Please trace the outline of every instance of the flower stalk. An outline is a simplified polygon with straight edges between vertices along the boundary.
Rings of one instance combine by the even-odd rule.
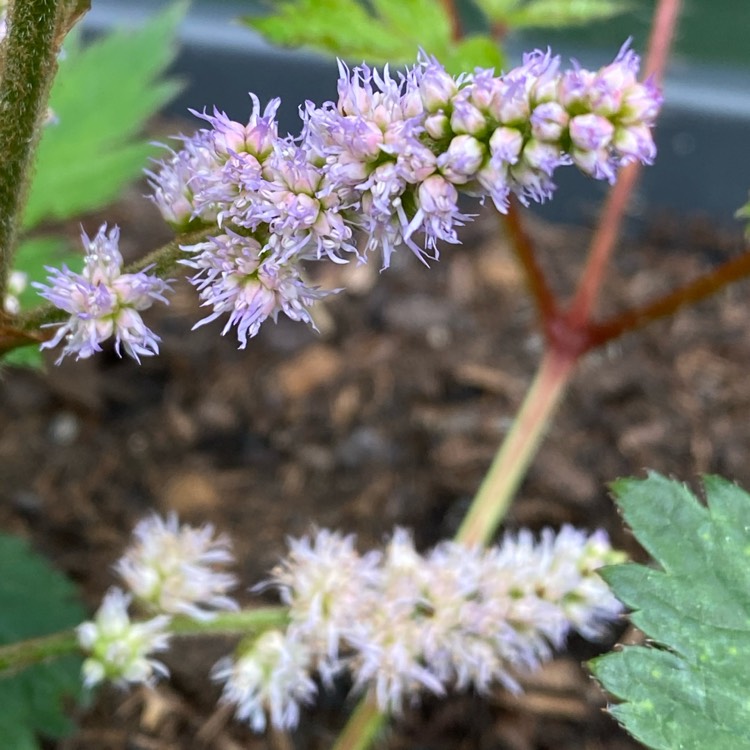
[[[25,0],[12,3],[8,22],[9,32],[6,39],[0,83],[0,152],[3,156],[0,162],[0,300],[4,298],[7,279],[10,272],[28,189],[31,168],[46,110],[48,95],[57,66],[56,60],[60,42],[58,30],[63,15],[64,3],[60,0]]]
[[[511,427],[492,463],[456,535],[455,539],[469,546],[488,544],[507,512],[511,502],[538,449],[575,369],[576,358],[552,349],[544,355],[534,380]]]
[[[285,607],[263,607],[230,612],[218,612],[210,620],[199,620],[184,616],[178,616],[172,619],[169,628],[170,633],[175,636],[186,637],[209,635],[246,635],[250,633],[261,633],[272,628],[285,626],[287,622],[287,612]],[[82,653],[75,629],[70,629],[48,635],[0,646],[0,676],[5,673],[17,671],[48,660],[68,655]]]

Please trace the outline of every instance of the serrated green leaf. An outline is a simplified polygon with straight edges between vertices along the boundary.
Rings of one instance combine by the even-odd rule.
[[[522,28],[529,27],[550,28],[582,25],[595,21],[605,20],[625,12],[631,8],[631,4],[618,0],[530,0],[532,1],[512,9],[506,13],[503,20],[510,28]]]
[[[0,578],[0,645],[65,629],[81,622],[85,616],[84,610],[76,600],[73,585],[18,538],[0,534],[0,569],[8,573]],[[36,734],[58,738],[72,728],[64,710],[66,704],[79,700],[81,694],[80,659],[69,657],[50,663],[37,665],[18,674],[0,677],[0,735],[4,748],[38,750]]]
[[[441,4],[430,0],[371,0],[372,13],[356,0],[285,0],[275,4],[275,14],[259,17],[244,17],[241,22],[259,32],[272,42],[282,46],[307,47],[357,63],[364,60],[376,64],[390,63],[397,64],[413,62],[420,47],[442,60],[452,47],[450,20]]]
[[[592,661],[591,668],[598,680],[621,702],[610,710],[638,740],[657,750],[739,750],[750,747],[750,694],[746,669],[750,659],[750,495],[737,486],[716,476],[703,479],[708,504],[704,506],[684,485],[654,473],[645,480],[620,480],[612,486],[626,522],[660,567],[655,569],[633,563],[603,569],[602,574],[617,596],[634,611],[630,617],[654,644],[650,647],[628,647]]]
[[[499,74],[505,68],[505,58],[497,44],[487,36],[481,35],[468,37],[448,52],[446,56],[439,60],[452,75],[457,75],[463,72],[470,71],[477,67],[492,68]]]
[[[74,40],[68,47],[50,96],[50,105],[58,119],[57,123],[46,128],[39,146],[35,172],[23,224],[27,230],[47,218],[62,219],[103,206],[115,198],[126,184],[140,175],[148,157],[155,149],[137,137],[148,119],[179,91],[179,83],[161,77],[175,55],[175,29],[187,6],[180,2],[156,17],[140,30],[134,32],[118,31],[84,48]]]

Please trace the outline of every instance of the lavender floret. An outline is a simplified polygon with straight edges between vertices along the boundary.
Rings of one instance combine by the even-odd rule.
[[[149,267],[137,273],[122,273],[123,260],[118,248],[119,230],[116,226],[107,234],[106,224],[101,226],[92,240],[83,231],[82,238],[86,254],[83,273],[76,273],[65,267],[61,269],[49,268],[48,284],[34,283],[41,296],[71,315],[67,321],[55,325],[59,327],[53,338],[42,344],[42,348],[53,348],[65,340],[65,345],[57,364],[66,356],[75,354],[77,359],[86,358],[101,350],[101,343],[114,336],[116,353],[121,356],[122,350],[140,363],[140,356],[150,356],[158,353],[159,337],[146,326],[139,314],[157,301],[169,304],[164,294],[171,289],[168,282],[148,273]]]

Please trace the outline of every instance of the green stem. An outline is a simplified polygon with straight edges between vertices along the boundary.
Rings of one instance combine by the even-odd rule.
[[[49,91],[57,66],[56,60],[59,43],[57,31],[62,12],[62,2],[58,0],[17,0],[11,4],[0,85],[0,210],[0,301],[4,297],[7,277],[12,265],[18,230],[22,217],[34,155],[46,109]]]
[[[255,608],[233,612],[218,612],[209,620],[202,621],[193,619],[186,616],[174,617],[169,629],[174,636],[193,636],[209,634],[244,634],[250,632],[261,632],[278,627],[285,627],[288,623],[288,614],[286,608],[279,606]]]
[[[507,511],[517,489],[522,481],[561,399],[574,370],[577,359],[552,349],[545,354],[535,377],[513,424],[482,483],[456,535],[456,540],[468,545],[486,544],[492,537]]]
[[[75,631],[71,629],[50,635],[18,642],[0,647],[0,677],[4,672],[11,671],[15,672],[38,663],[77,652],[79,648]]]
[[[212,619],[205,621],[194,620],[186,616],[178,616],[173,619],[169,629],[174,636],[194,636],[210,634],[246,634],[250,632],[263,632],[275,627],[284,628],[288,622],[287,610],[282,607],[266,607],[229,612],[217,612]],[[0,678],[3,672],[20,670],[38,663],[63,656],[80,652],[75,630],[71,629],[49,635],[0,646]]]
[[[368,696],[361,700],[353,713],[350,717],[344,729],[339,736],[332,750],[367,750],[374,742],[387,723],[388,715],[380,712],[372,696]]]

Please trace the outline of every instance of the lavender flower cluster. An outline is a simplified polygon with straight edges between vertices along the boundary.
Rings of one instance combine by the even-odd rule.
[[[640,59],[626,44],[612,63],[593,73],[578,66],[561,71],[560,58],[539,50],[525,55],[522,65],[501,76],[486,68],[453,78],[436,59],[422,55],[415,67],[394,78],[386,67],[381,73],[364,65],[351,70],[339,62],[338,100],[318,106],[308,101],[301,110],[301,135],[280,137],[275,116],[281,101],[274,99],[263,109],[255,95],[248,123],[236,122],[215,108],[212,114],[193,112],[211,126],[179,139],[182,145],[148,172],[153,200],[167,222],[179,232],[201,229],[207,232],[206,241],[183,247],[190,257],[183,262],[195,271],[191,279],[208,314],[197,326],[227,315],[223,334],[235,329],[241,349],[268,318],[277,319],[279,313],[314,326],[310,306],[329,293],[308,284],[302,268],[306,260],[363,261],[379,250],[386,269],[396,248],[404,244],[423,261],[438,258],[438,242],[458,243],[457,229],[472,218],[459,205],[460,194],[492,200],[499,211],[506,211],[512,193],[525,203],[549,199],[555,190],[554,175],[559,167],[572,164],[596,179],[615,180],[618,167],[631,162],[650,163],[656,154],[651,132],[662,101],[654,83],[637,81]],[[89,356],[112,333],[133,357],[156,353],[156,338],[133,313],[160,298],[165,288],[146,274],[132,276],[139,290],[121,295],[114,280],[94,271],[96,259],[84,276],[54,271],[42,295],[72,316],[47,347],[66,339],[63,355]],[[100,231],[92,244],[113,257],[117,238]]]
[[[199,115],[211,125],[188,139],[150,175],[156,206],[177,230],[215,226],[218,232],[209,241],[187,248],[194,257],[187,263],[197,271],[192,280],[210,313],[203,323],[229,313],[225,333],[235,325],[241,347],[265,319],[283,312],[295,320],[310,322],[309,306],[324,293],[305,284],[301,262],[324,257],[339,263],[353,256],[361,261],[379,249],[386,268],[396,247],[406,245],[423,260],[438,257],[438,242],[458,243],[456,229],[470,218],[459,209],[459,193],[492,199],[499,211],[506,211],[511,192],[525,202],[546,200],[553,194],[555,169],[571,163],[596,178],[614,181],[618,166],[632,161],[651,162],[656,154],[651,132],[662,99],[653,84],[637,82],[639,58],[625,46],[612,64],[594,73],[577,67],[561,72],[559,58],[539,51],[526,55],[522,65],[501,76],[479,68],[471,75],[451,77],[435,59],[423,57],[413,69],[398,77],[363,66],[350,71],[340,62],[339,99],[319,107],[308,101],[302,111],[303,126],[299,138],[279,137],[275,116],[280,100],[273,100],[262,112],[257,97],[247,124],[234,121],[221,112]]]
[[[41,345],[41,349],[54,347],[64,340],[65,346],[57,362],[69,354],[75,354],[78,359],[88,357],[101,350],[101,343],[114,335],[116,351],[119,355],[121,346],[133,359],[158,353],[159,337],[146,326],[139,313],[150,307],[154,301],[168,302],[163,295],[170,290],[169,283],[149,273],[149,268],[137,273],[123,273],[123,259],[119,250],[119,229],[115,226],[108,234],[106,225],[102,225],[93,239],[82,233],[85,256],[83,273],[76,273],[66,267],[62,269],[46,268],[50,273],[49,284],[33,282],[42,297],[71,315],[67,321],[61,324],[53,338]]]
[[[342,671],[351,674],[355,690],[371,690],[381,711],[397,712],[425,691],[440,696],[452,688],[487,692],[494,683],[518,691],[517,675],[535,668],[561,646],[572,629],[591,639],[601,636],[607,625],[621,613],[621,606],[595,572],[600,566],[621,561],[624,557],[612,549],[603,531],[590,536],[567,525],[558,534],[545,529],[538,544],[526,530],[490,549],[470,548],[455,542],[444,542],[425,555],[419,555],[408,532],[397,529],[384,551],[358,555],[352,537],[321,530],[313,536],[292,541],[288,558],[272,572],[272,581],[289,609],[290,623],[285,632],[269,630],[233,658],[217,664],[214,677],[225,681],[223,700],[236,705],[236,715],[261,732],[268,721],[277,728],[293,728],[297,724],[301,705],[310,702],[316,693],[315,671],[326,685]]]
[[[236,578],[223,569],[234,561],[229,538],[216,535],[211,524],[198,528],[179,524],[176,515],[170,515],[166,520],[154,515],[136,524],[133,542],[114,568],[129,590],[127,594],[117,586],[109,589],[93,621],[83,623],[77,629],[78,642],[88,656],[83,665],[84,682],[88,687],[108,679],[120,685],[139,682],[151,684],[159,677],[169,675],[166,666],[150,655],[169,649],[170,628],[173,615],[183,615],[203,621],[211,618],[216,611],[238,609],[237,603],[227,594],[236,584]],[[128,610],[134,599],[141,611],[155,615],[146,621],[132,621]]]
[[[312,701],[318,690],[317,675],[325,686],[341,673],[349,673],[357,690],[371,690],[383,711],[398,711],[425,691],[440,696],[452,688],[473,688],[483,693],[496,683],[518,690],[517,674],[537,667],[574,630],[589,638],[597,638],[622,608],[595,572],[600,566],[622,560],[602,531],[589,535],[566,526],[558,534],[546,529],[537,543],[527,531],[506,539],[501,545],[485,550],[447,541],[423,556],[417,552],[409,533],[398,529],[384,550],[358,554],[354,537],[323,530],[291,542],[288,557],[272,572],[269,584],[277,589],[288,610],[286,629],[269,629],[245,638],[234,655],[217,662],[212,677],[223,684],[222,701],[234,705],[237,717],[248,722],[256,732],[268,725],[288,729],[298,724],[301,706]],[[136,526],[134,541],[115,567],[129,589],[128,595],[119,588],[110,589],[94,619],[78,627],[79,643],[87,655],[83,669],[86,684],[93,685],[104,680],[151,683],[169,672],[153,655],[169,647],[171,619],[177,614],[205,621],[220,611],[238,608],[227,593],[237,581],[223,569],[233,560],[228,540],[208,526],[196,529],[154,516]],[[144,621],[131,620],[128,610],[132,599],[154,617]]]

